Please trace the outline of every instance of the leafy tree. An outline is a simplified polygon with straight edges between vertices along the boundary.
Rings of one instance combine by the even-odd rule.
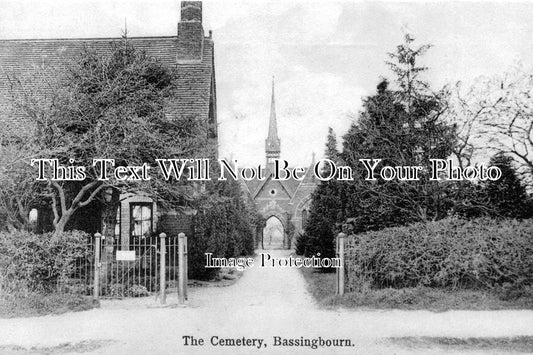
[[[518,176],[513,165],[514,161],[511,157],[501,154],[497,154],[491,158],[489,165],[500,168],[502,175],[500,179],[495,181],[488,180],[484,187],[484,192],[488,198],[488,206],[490,206],[493,216],[512,218],[523,218],[532,217],[528,213],[528,196],[526,190]]]
[[[65,64],[65,68],[53,70],[44,83],[47,96],[33,95],[30,89],[35,83],[12,78],[14,102],[19,110],[34,123],[36,128],[33,143],[38,146],[43,158],[55,157],[64,165],[69,165],[69,159],[74,159],[74,164],[91,167],[93,158],[106,158],[115,159],[115,166],[140,165],[146,162],[155,167],[155,159],[165,157],[199,156],[206,151],[207,134],[204,127],[194,117],[184,117],[169,119],[166,104],[172,97],[174,88],[173,72],[137,49],[125,38],[105,52],[85,48],[77,58]],[[47,192],[54,214],[54,226],[56,233],[61,233],[76,211],[90,204],[105,193],[111,195],[105,214],[108,233],[112,233],[120,194],[124,192],[145,192],[164,202],[183,203],[183,198],[191,193],[189,187],[177,181],[168,184],[161,179],[153,179],[145,183],[117,181],[112,178],[108,181],[99,181],[94,170],[89,167],[85,181],[48,181]]]

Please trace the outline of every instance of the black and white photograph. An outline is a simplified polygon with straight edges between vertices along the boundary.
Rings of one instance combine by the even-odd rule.
[[[0,0],[0,354],[465,354],[533,354],[533,20],[533,1],[511,1],[205,0]]]

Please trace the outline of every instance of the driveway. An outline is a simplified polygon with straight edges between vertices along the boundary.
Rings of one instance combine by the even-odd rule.
[[[168,294],[167,306],[160,306],[153,297],[118,301],[103,301],[100,309],[52,316],[12,319],[0,319],[0,352],[23,353],[158,354],[248,354],[252,353],[277,354],[283,353],[310,354],[395,354],[409,353],[432,354],[449,353],[450,349],[435,347],[400,346],[388,341],[389,337],[500,337],[533,336],[533,311],[453,311],[438,313],[426,311],[413,311],[323,310],[318,308],[307,291],[304,279],[297,268],[263,268],[255,266],[245,271],[236,284],[226,287],[198,287],[189,289],[189,301],[185,307],[177,306],[177,294]],[[307,339],[319,341],[324,342],[343,338],[342,346],[313,348],[294,345]],[[491,353],[486,349],[474,350],[464,348],[453,350],[457,353]],[[273,257],[287,257],[288,251],[274,250],[270,252]],[[292,346],[274,346],[285,339]],[[493,349],[492,353],[502,353],[501,349]],[[241,346],[233,346],[240,341]]]

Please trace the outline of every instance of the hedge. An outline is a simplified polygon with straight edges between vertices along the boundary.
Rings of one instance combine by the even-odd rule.
[[[348,290],[354,290],[364,284],[377,288],[391,287],[396,288],[423,286],[453,288],[479,288],[490,289],[503,286],[523,287],[533,285],[533,220],[496,220],[485,218],[470,220],[450,218],[435,222],[419,223],[403,227],[397,227],[350,236],[346,242],[346,261],[347,285]]]
[[[213,257],[222,258],[231,258],[253,254],[254,248],[253,226],[243,206],[235,206],[235,199],[226,198],[215,202],[208,208],[204,208],[194,217],[194,226],[195,230],[194,237],[189,239],[189,277],[194,279],[209,280],[217,273],[218,269],[208,268],[205,267],[206,259],[206,253],[212,253]]]
[[[79,231],[68,231],[56,236],[52,233],[36,234],[24,231],[19,231],[11,233],[0,232],[0,286],[3,292],[14,294],[21,294],[35,292],[56,292],[59,284],[70,276],[76,266],[75,261],[88,255],[87,241],[89,237],[87,233]]]

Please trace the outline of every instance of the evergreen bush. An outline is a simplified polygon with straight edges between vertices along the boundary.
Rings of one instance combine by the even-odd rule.
[[[51,292],[56,291],[61,282],[66,281],[75,269],[75,261],[87,256],[90,252],[87,246],[87,241],[90,236],[84,232],[74,230],[57,234],[49,233],[39,234],[23,231],[16,231],[12,233],[0,232],[0,279],[2,290],[8,293]]]
[[[412,225],[362,233],[348,238],[346,245],[346,260],[348,279],[348,288],[353,290],[362,284],[369,283],[371,287],[380,288],[392,287],[397,288],[422,286],[454,288],[519,289],[533,285],[533,220],[495,220],[487,218],[468,220],[453,218],[448,218],[436,222],[418,223]]]
[[[254,250],[254,234],[253,234],[257,221],[261,221],[252,204],[247,204],[243,197],[238,183],[234,181],[221,181],[211,188],[216,189],[216,193],[211,194],[198,203],[198,212],[194,220],[194,237],[189,239],[189,277],[197,279],[212,279],[218,270],[213,268],[205,268],[206,253],[212,253],[214,258],[231,258],[253,254]]]

